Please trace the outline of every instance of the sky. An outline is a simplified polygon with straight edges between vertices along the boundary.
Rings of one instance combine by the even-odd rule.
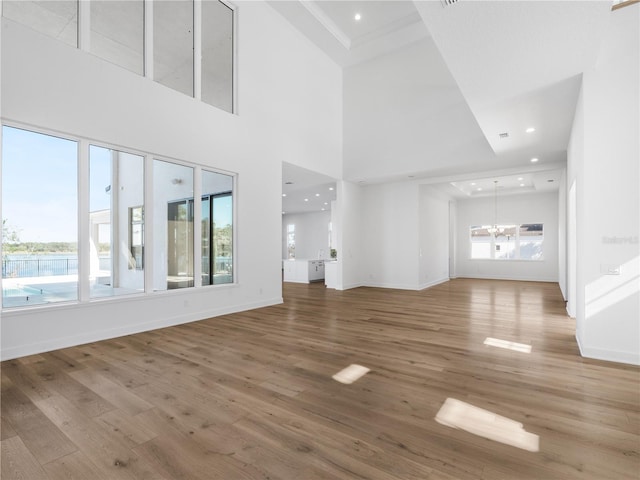
[[[2,132],[2,218],[7,220],[9,227],[17,231],[21,242],[77,242],[77,182],[78,142],[4,126]],[[103,147],[90,146],[90,183],[90,212],[110,208],[110,194],[104,190],[111,184],[111,150]],[[216,210],[217,224],[222,225],[232,223],[232,209],[222,202]],[[227,180],[231,188],[232,182],[230,177],[203,171],[208,180],[211,175]]]
[[[77,241],[77,142],[4,126],[2,134],[2,218],[7,220],[7,224],[17,232],[21,241],[45,242],[54,241],[73,242]]]

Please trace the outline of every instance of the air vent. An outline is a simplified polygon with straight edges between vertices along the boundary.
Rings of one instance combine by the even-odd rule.
[[[509,136],[508,132],[504,132],[499,134],[499,138],[508,138]]]
[[[294,183],[290,181],[288,181],[284,183],[287,185],[291,185]]]
[[[458,0],[441,0],[441,4],[442,3],[444,7],[454,4],[458,2]]]

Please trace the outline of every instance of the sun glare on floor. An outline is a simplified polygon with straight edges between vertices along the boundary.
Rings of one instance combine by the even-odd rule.
[[[449,427],[460,429],[485,438],[532,452],[539,452],[539,436],[526,431],[521,423],[480,408],[452,398],[447,399],[434,419],[439,423]]]
[[[337,381],[344,384],[350,384],[356,381],[370,371],[370,369],[360,365],[353,364],[332,376],[332,378]]]
[[[485,345],[508,349],[524,353],[531,353],[532,349],[532,345],[523,344],[504,340],[488,337],[483,342]]]

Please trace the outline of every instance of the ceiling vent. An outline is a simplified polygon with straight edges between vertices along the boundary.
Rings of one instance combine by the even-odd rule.
[[[508,132],[504,132],[499,134],[499,138],[504,139],[504,138],[508,138],[509,136]]]
[[[458,2],[458,0],[441,0],[441,2],[443,5],[443,7],[454,4]]]

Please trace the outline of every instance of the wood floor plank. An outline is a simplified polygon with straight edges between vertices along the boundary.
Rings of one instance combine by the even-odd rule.
[[[591,480],[640,480],[640,367],[581,358],[575,340],[575,321],[566,316],[565,305],[557,284],[547,283],[456,279],[419,292],[364,287],[347,291],[328,290],[321,284],[283,284],[283,304],[3,362],[2,367],[2,454],[14,475],[41,475],[45,478],[166,479],[346,479]],[[530,452],[438,423],[434,418],[447,398],[454,398],[522,424],[527,432],[540,436],[540,451]],[[351,364],[363,365],[371,370],[350,386],[335,381],[331,376]],[[526,353],[484,345],[486,336],[532,346],[532,352]]]
[[[24,444],[19,436],[15,436],[0,442],[0,478],[7,480],[46,480],[49,478],[39,463]]]
[[[108,428],[104,428],[77,408],[67,399],[59,395],[54,395],[45,400],[37,402],[38,406],[57,427],[70,439],[77,445],[78,449],[109,478],[116,480],[122,479],[129,480],[141,478],[160,479],[165,478],[142,460],[125,444],[119,441],[119,436]]]
[[[99,373],[88,368],[83,370],[77,370],[69,374],[73,378],[113,405],[131,415],[135,415],[143,411],[153,408],[153,405],[145,401],[127,389],[111,381]]]
[[[79,450],[55,461],[47,463],[44,468],[51,480],[109,480],[109,477],[95,465]]]
[[[64,456],[77,450],[77,446],[66,437],[20,389],[7,380],[3,379],[1,404],[2,416],[8,420],[20,437],[21,441],[30,451],[33,456],[42,464]]]

